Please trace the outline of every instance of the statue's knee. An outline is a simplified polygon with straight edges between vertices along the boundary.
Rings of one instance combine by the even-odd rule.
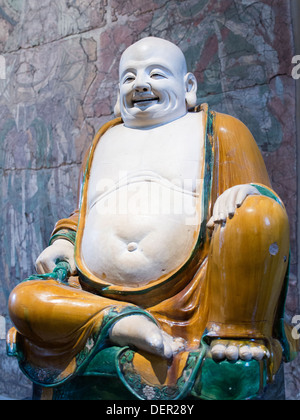
[[[237,211],[240,218],[244,217],[246,221],[248,220],[254,222],[267,229],[273,228],[281,226],[285,229],[288,228],[288,217],[285,208],[278,202],[272,198],[261,195],[254,195],[252,196],[248,196],[243,204]]]
[[[242,206],[237,209],[232,219],[227,220],[225,226],[218,226],[214,231],[211,243],[210,258],[211,262],[221,271],[226,272],[228,269],[240,272],[242,266],[245,273],[251,270],[263,270],[267,263],[270,265],[280,267],[284,270],[289,256],[289,227],[288,218],[284,207],[274,200],[268,197],[262,196],[248,196]]]
[[[279,203],[273,199],[262,195],[248,196],[242,206],[236,210],[236,212],[232,219],[228,220],[224,228],[224,234],[230,237],[231,245],[245,243],[250,247],[256,244],[260,247],[268,247],[271,253],[276,253],[277,247],[284,247],[287,251],[289,248],[289,226],[288,217],[285,208]]]
[[[249,196],[237,210],[232,219],[226,221],[226,225],[215,228],[211,244],[209,259],[209,279],[212,298],[210,313],[210,326],[217,325],[220,336],[226,337],[230,335],[244,337],[255,335],[260,336],[266,336],[271,334],[277,304],[279,299],[288,265],[289,251],[289,225],[285,209],[279,203],[272,199],[264,196]]]
[[[23,330],[25,327],[27,330],[29,321],[32,316],[32,312],[36,311],[37,303],[37,299],[39,299],[39,295],[37,291],[39,288],[42,282],[38,281],[34,281],[30,282],[25,282],[21,283],[14,288],[9,297],[8,306],[10,316],[14,324],[18,330]]]
[[[25,316],[26,309],[28,302],[29,297],[31,292],[26,284],[27,283],[21,283],[15,287],[12,291],[9,297],[8,306],[9,311],[11,318],[15,324],[15,321]]]

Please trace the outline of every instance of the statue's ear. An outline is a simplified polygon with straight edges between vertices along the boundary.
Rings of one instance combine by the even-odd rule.
[[[114,108],[114,114],[116,118],[119,117],[121,117],[120,101],[120,93],[118,89],[118,94],[117,101]]]
[[[197,81],[193,73],[187,73],[185,77],[185,81],[186,93],[185,97],[187,105],[187,108],[191,108],[195,106],[197,103]]]

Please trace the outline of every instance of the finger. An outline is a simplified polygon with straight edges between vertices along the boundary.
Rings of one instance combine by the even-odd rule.
[[[228,215],[232,217],[233,217],[234,214],[237,206],[236,204],[237,202],[237,197],[239,189],[237,188],[232,188],[232,189],[228,197],[227,203]]]
[[[74,259],[73,257],[61,256],[56,261],[56,265],[60,262],[64,262],[68,263],[69,267],[68,271],[70,275],[72,275],[76,274],[77,270]]]
[[[214,223],[219,223],[222,221],[226,221],[226,217],[224,211],[224,198],[222,195],[216,202],[214,206],[213,216],[214,218]]]
[[[216,221],[219,213],[220,211],[220,205],[222,200],[222,196],[219,196],[214,205],[213,212],[214,221]]]
[[[43,266],[41,262],[39,261],[41,260],[37,260],[35,266],[36,270],[38,274],[45,274]]]
[[[222,223],[226,222],[226,221],[228,217],[232,217],[235,211],[235,198],[236,194],[235,189],[231,189],[233,190],[227,191],[218,199],[218,204],[217,202],[214,211],[215,209],[215,222]]]
[[[244,185],[239,189],[237,194],[236,201],[237,207],[240,207],[243,203],[245,199],[246,199],[248,195],[259,195],[259,193],[256,188],[251,186],[252,185]]]
[[[231,219],[232,219],[235,213],[236,208],[234,207],[230,207],[228,210],[228,218]]]
[[[214,222],[221,223],[226,223],[227,215],[225,212],[220,212],[218,216],[218,219]]]
[[[56,267],[56,263],[54,261],[50,260],[51,261],[43,262],[42,263],[44,274],[52,273],[55,267]]]
[[[38,274],[42,274],[43,275],[52,272],[55,267],[55,264],[50,262],[48,262],[48,263],[42,260],[39,260],[37,264],[37,270]]]
[[[207,228],[211,228],[210,229],[214,227],[214,216],[212,216],[207,223]]]
[[[243,188],[241,188],[238,192],[236,198],[236,206],[239,207],[243,204],[244,201],[248,194],[248,192]]]
[[[70,266],[70,275],[73,275],[77,273],[77,268],[75,263],[74,260],[69,260],[68,262]]]

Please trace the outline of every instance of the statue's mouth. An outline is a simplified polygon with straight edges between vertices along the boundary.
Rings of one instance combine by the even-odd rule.
[[[149,105],[153,102],[157,103],[159,99],[159,98],[155,96],[151,96],[147,95],[148,96],[137,96],[133,98],[132,103],[133,101],[133,106],[138,105],[138,106]]]

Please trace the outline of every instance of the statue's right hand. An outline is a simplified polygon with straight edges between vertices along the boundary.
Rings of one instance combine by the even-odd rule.
[[[63,239],[57,239],[55,242],[44,250],[36,260],[36,269],[38,274],[42,274],[49,273],[53,271],[56,265],[59,260],[68,262],[70,266],[70,274],[72,275],[76,274],[77,269],[76,269],[74,253],[74,245],[70,241]]]

